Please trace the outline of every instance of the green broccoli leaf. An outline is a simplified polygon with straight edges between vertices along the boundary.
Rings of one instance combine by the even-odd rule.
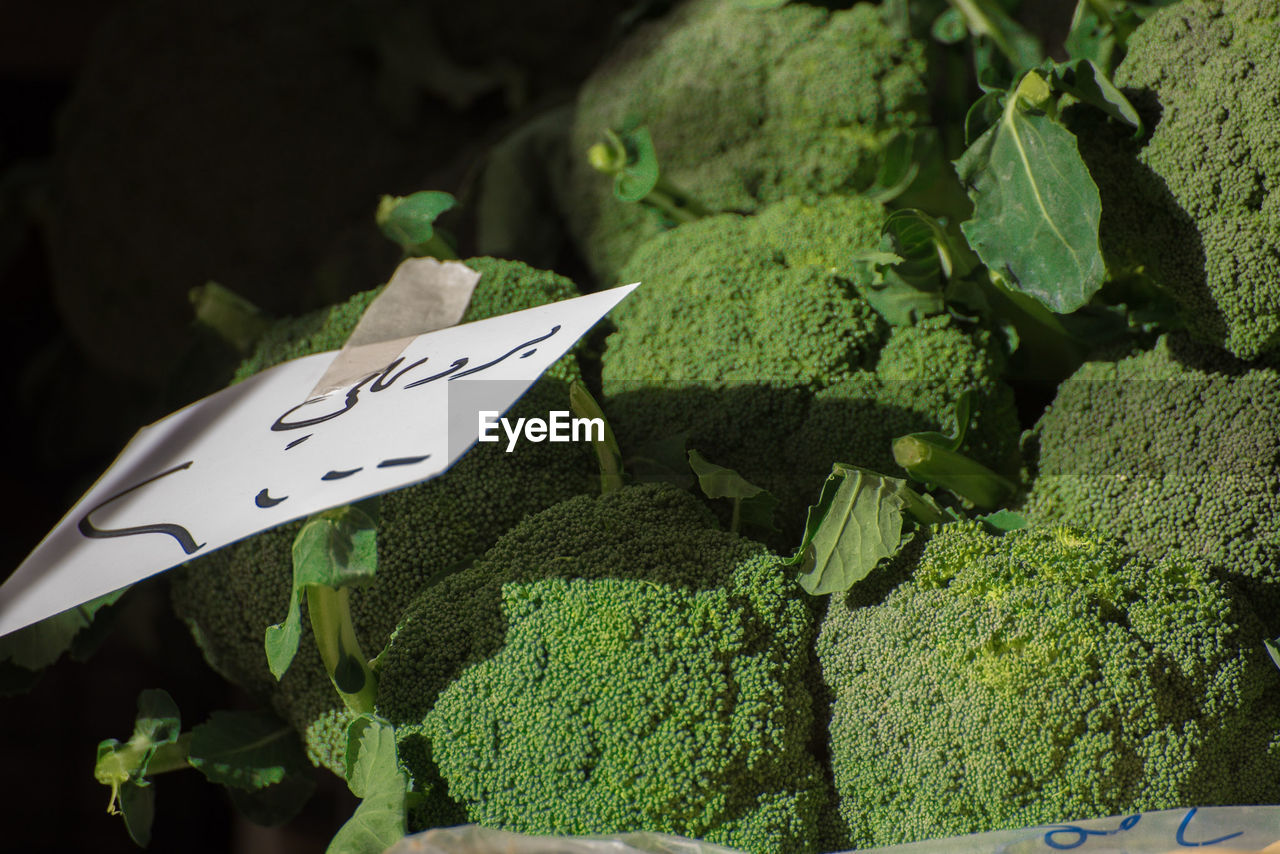
[[[941,313],[946,310],[945,288],[954,268],[952,245],[942,223],[918,209],[901,209],[889,215],[881,229],[881,240],[876,251],[856,258],[861,293],[867,301],[890,325],[902,326],[915,324],[920,318]]]
[[[976,518],[994,532],[1003,533],[1027,527],[1029,521],[1021,514],[1005,508]]]
[[[188,761],[212,782],[248,791],[259,790],[283,781],[288,773],[305,770],[307,763],[296,733],[293,728],[269,713],[244,711],[215,711],[207,722],[193,728]]]
[[[1103,70],[1091,60],[1083,59],[1068,63],[1047,63],[1051,84],[1057,89],[1074,95],[1083,102],[1096,107],[1111,117],[1134,128],[1136,136],[1140,137],[1144,132],[1143,123],[1135,107],[1114,84]]]
[[[1002,99],[1004,93],[999,91],[990,91],[985,93],[969,107],[966,113],[964,127],[965,146],[970,146],[997,123],[1003,114]]]
[[[386,237],[401,246],[408,255],[420,257],[431,256],[446,260],[457,259],[457,255],[438,232],[435,222],[439,216],[456,206],[457,200],[449,193],[438,191],[422,191],[403,197],[384,195],[380,201],[375,216],[378,227]]]
[[[950,436],[936,431],[923,431],[911,434],[913,437],[951,451],[958,451],[963,442],[971,421],[972,397],[972,390],[966,390],[957,397],[953,414],[953,419],[956,425],[955,434]]]
[[[1042,61],[1043,51],[1037,39],[1010,17],[996,0],[947,0],[962,19],[977,43],[975,54],[978,59],[980,81],[985,76],[984,71],[990,67],[990,61],[982,58],[982,49],[988,45],[998,51],[1007,61],[1015,73],[1037,65]]]
[[[100,610],[115,603],[129,588],[125,587],[96,598],[0,638],[0,662],[6,661],[28,671],[38,671],[54,663],[63,653],[72,649],[73,643],[78,635],[92,625]]]
[[[1102,285],[1107,272],[1098,241],[1101,207],[1099,192],[1079,153],[1074,135],[1039,108],[1052,105],[1049,85],[1037,72],[1029,72],[1006,100],[999,122],[986,131],[956,162],[957,171],[975,205],[973,218],[961,224],[962,232],[983,262],[1012,288],[1032,296],[1057,313],[1068,313],[1084,305]]]
[[[1151,3],[1134,3],[1127,0],[1078,0],[1064,45],[1068,55],[1073,59],[1089,60],[1106,73],[1111,73],[1124,57],[1129,37],[1143,21],[1159,8],[1169,5],[1177,0],[1157,0]]]
[[[295,816],[314,791],[315,781],[295,729],[268,712],[234,711],[215,711],[207,722],[192,729],[188,762],[212,782],[225,786],[237,809],[257,825],[271,826],[280,824]]]
[[[130,837],[138,846],[145,848],[149,845],[155,812],[155,789],[145,781],[137,783],[130,781],[121,786],[118,795],[119,811]]]
[[[731,529],[736,534],[744,523],[751,526],[768,530],[777,530],[773,524],[773,514],[778,502],[772,494],[749,482],[735,471],[710,462],[695,450],[688,450],[688,462],[698,479],[700,488],[709,499],[728,498],[733,502]]]
[[[278,679],[286,672],[296,653],[301,634],[301,598],[304,592],[320,587],[335,589],[370,583],[376,570],[376,521],[359,505],[349,505],[320,513],[308,520],[295,539],[293,546],[294,580],[285,622],[267,627],[265,638],[265,648],[271,673]]]
[[[879,166],[873,184],[863,194],[882,204],[887,204],[902,195],[912,184],[919,174],[920,167],[915,154],[915,135],[905,133],[894,136],[881,152]]]
[[[394,728],[386,721],[372,715],[362,715],[351,722],[347,732],[348,740],[346,753],[348,786],[361,802],[350,819],[340,828],[327,849],[327,854],[380,854],[406,834],[406,797],[408,793],[408,777],[399,765]]]
[[[904,524],[908,519],[928,524],[944,522],[942,511],[909,488],[905,480],[889,477],[869,470],[837,463],[824,484],[817,504],[810,507],[801,544],[793,556],[783,562],[799,568],[801,585],[811,596],[842,592],[864,578],[883,560],[896,554],[904,542]]]
[[[930,33],[933,38],[942,44],[959,44],[968,34],[968,28],[964,17],[955,7],[949,7],[940,13],[932,22]]]
[[[250,791],[230,786],[225,790],[237,811],[251,822],[260,826],[269,827],[279,826],[296,816],[314,792],[316,784],[313,774],[309,773],[288,774],[281,782],[261,789]]]

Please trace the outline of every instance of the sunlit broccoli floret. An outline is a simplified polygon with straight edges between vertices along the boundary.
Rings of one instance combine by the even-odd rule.
[[[832,767],[842,816],[857,848],[1177,807],[1273,802],[1280,794],[1280,675],[1262,647],[1262,627],[1245,597],[1211,576],[1202,563],[1178,556],[1159,562],[1127,554],[1113,541],[1069,527],[1026,528],[997,538],[975,523],[948,526],[928,542],[905,581],[883,597],[864,598],[858,588],[831,600],[817,647],[825,678],[835,697],[830,723]]]

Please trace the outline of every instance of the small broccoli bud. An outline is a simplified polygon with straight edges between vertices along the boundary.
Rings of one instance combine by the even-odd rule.
[[[400,245],[409,257],[433,257],[443,260],[455,260],[459,257],[434,222],[438,217],[457,205],[456,199],[448,193],[437,191],[423,191],[404,197],[385,195],[381,198],[375,216],[379,228],[386,237]]]
[[[604,131],[604,141],[588,148],[588,161],[594,170],[614,176],[614,193],[616,198],[625,202],[638,202],[656,211],[671,225],[691,222],[709,215],[710,211],[689,194],[675,186],[660,175],[655,147],[647,128],[641,127],[630,130]]]

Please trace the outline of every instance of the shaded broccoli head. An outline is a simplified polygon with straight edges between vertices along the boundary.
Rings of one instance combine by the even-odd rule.
[[[1241,364],[1217,350],[1179,335],[1163,337],[1153,349],[1111,361],[1088,362],[1059,387],[1057,396],[1030,435],[1028,456],[1035,478],[1024,509],[1033,520],[1086,526],[1108,532],[1153,560],[1171,552],[1206,563],[1254,589],[1271,588],[1267,596],[1276,603],[1280,561],[1280,432],[1280,378],[1274,366]]]
[[[649,442],[688,432],[688,445],[715,462],[732,468],[780,497],[784,522],[796,525],[835,461],[894,472],[891,439],[912,431],[954,429],[954,405],[963,392],[973,392],[974,414],[965,451],[1000,469],[1016,449],[1018,427],[1010,390],[1000,378],[1005,360],[1000,343],[988,331],[946,316],[925,318],[910,326],[889,327],[863,298],[855,279],[854,254],[876,248],[885,212],[879,204],[857,196],[831,196],[811,205],[795,198],[768,207],[752,218],[726,213],[677,227],[646,242],[627,263],[626,276],[644,283],[613,315],[618,329],[609,339],[602,363],[607,412],[626,456],[637,453]]]
[[[434,821],[448,810],[439,803],[443,788],[465,811],[465,820],[524,832],[586,834],[646,830],[693,836],[756,852],[813,851],[828,794],[820,767],[807,750],[815,718],[807,685],[813,618],[791,575],[761,545],[717,529],[705,508],[690,495],[667,486],[643,485],[596,497],[578,496],[521,522],[469,569],[425,591],[405,615],[382,664],[378,711],[396,726],[403,759],[419,787],[436,795],[428,813]]]
[[[430,581],[465,566],[525,515],[592,488],[599,482],[589,448],[579,443],[526,443],[514,454],[497,445],[478,445],[441,477],[382,496],[378,529],[378,568],[374,583],[351,593],[351,610],[362,647],[371,656],[385,645],[401,612]],[[179,614],[189,623],[214,669],[271,704],[305,736],[312,759],[342,774],[347,714],[321,663],[306,620],[298,656],[278,685],[269,672],[263,647],[264,628],[284,619],[292,577],[291,544],[301,523],[292,523],[232,545],[190,564],[174,578],[174,600]],[[520,310],[577,295],[570,280],[511,261],[476,257],[465,262],[482,275],[463,322]],[[341,346],[376,292],[366,292],[341,305],[298,320],[282,321],[241,369],[243,376],[305,354]],[[568,382],[578,376],[576,357],[570,352],[536,383],[512,410],[513,416],[545,416],[548,410],[568,408]]]
[[[876,601],[858,601],[858,590],[831,600],[816,649],[835,699],[830,722],[832,763],[841,814],[859,847],[1176,807],[1272,802],[1280,793],[1280,719],[1274,711],[1280,676],[1262,648],[1262,627],[1246,601],[1197,562],[1178,557],[1158,563],[1123,552],[1117,543],[1072,527],[1027,528],[995,538],[976,523],[947,526],[925,546],[909,579]]]
[[[641,123],[651,131],[663,176],[710,209],[747,212],[788,196],[862,191],[873,183],[886,146],[903,134],[919,135],[921,150],[935,144],[922,127],[927,122],[924,47],[898,33],[878,7],[863,3],[839,12],[797,3],[767,10],[751,10],[717,0],[693,0],[637,30],[582,86],[570,143],[572,163],[566,201],[570,230],[595,273],[610,280],[637,245],[662,227],[646,210],[613,199],[611,180],[593,171],[584,154],[608,130]]]
[[[1280,347],[1280,139],[1274,119],[1280,95],[1280,7],[1272,0],[1188,0],[1158,11],[1131,35],[1127,56],[1114,75],[1151,127],[1149,137],[1138,144],[1101,129],[1081,134],[1081,149],[1102,192],[1104,221],[1100,235],[1109,265],[1119,271],[1139,267],[1174,296],[1190,329],[1201,338],[1246,359]]]

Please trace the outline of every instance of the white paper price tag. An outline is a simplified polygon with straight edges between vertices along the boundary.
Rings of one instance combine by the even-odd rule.
[[[338,353],[322,353],[285,363],[197,402],[138,432],[110,467],[0,588],[0,636],[276,525],[437,476],[456,461],[477,437],[450,441],[448,423],[449,386],[466,379],[469,405],[505,412],[543,372],[636,286],[628,286],[434,332],[414,338],[388,366],[322,398],[307,399]]]

